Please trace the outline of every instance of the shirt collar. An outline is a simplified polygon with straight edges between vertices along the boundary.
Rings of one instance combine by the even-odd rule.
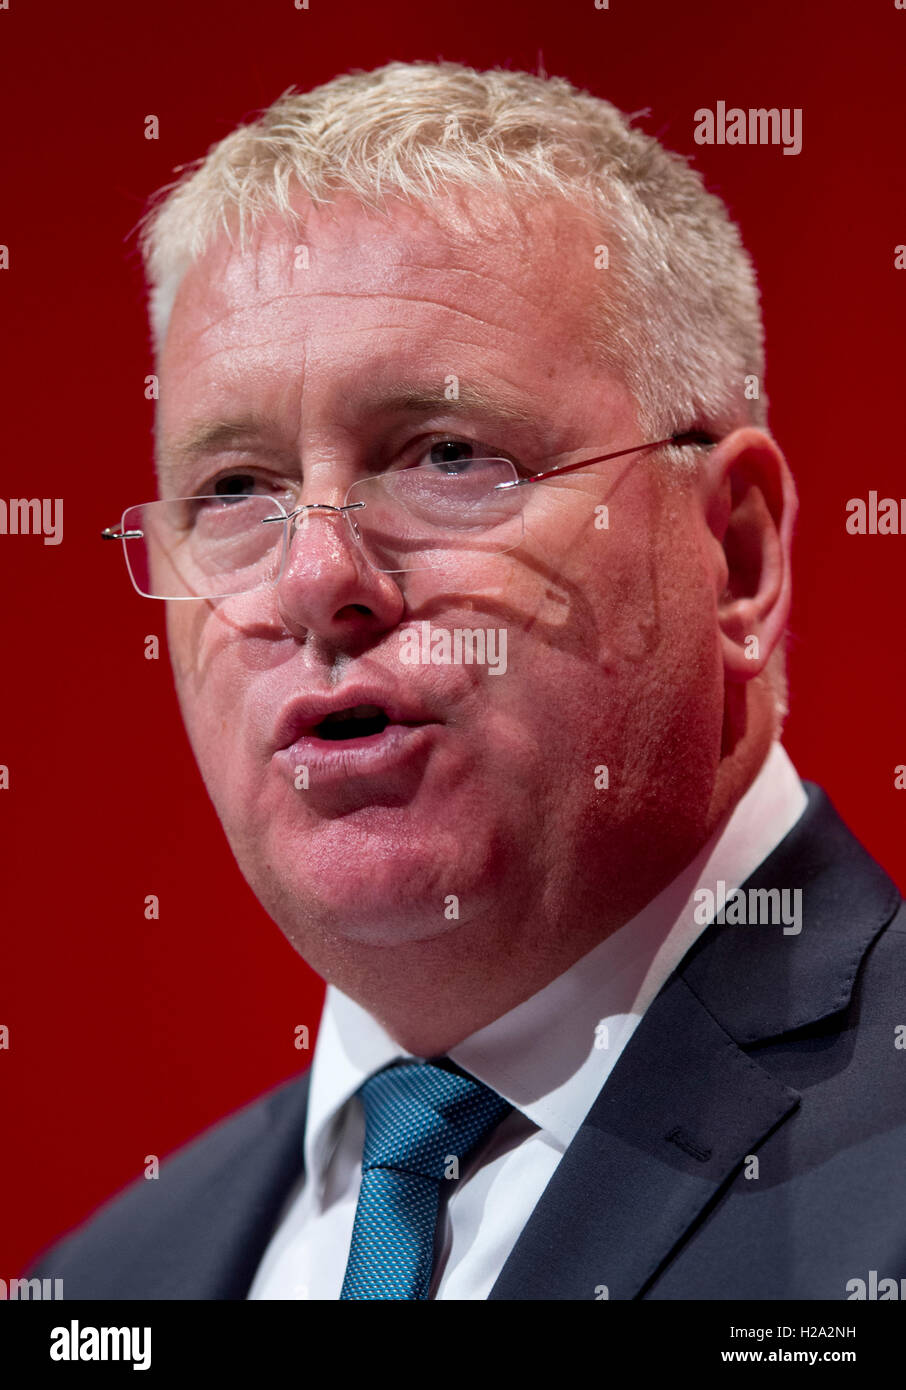
[[[688,866],[635,916],[540,991],[449,1050],[450,1058],[508,1100],[566,1150],[648,1005],[706,925],[695,921],[695,890],[722,879],[728,893],[741,885],[788,833],[807,805],[806,793],[783,746],[776,742],[751,786]],[[365,1080],[391,1062],[411,1057],[364,1008],[330,984],[327,991],[312,1065],[305,1142],[305,1173],[317,1179],[322,1175],[336,1140],[339,1113]]]

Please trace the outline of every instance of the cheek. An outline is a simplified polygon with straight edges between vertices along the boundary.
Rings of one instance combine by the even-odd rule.
[[[202,635],[209,613],[208,606],[200,602],[187,602],[179,603],[174,601],[167,604],[167,633],[170,658],[178,687],[183,690],[193,678],[198,669]]]
[[[652,486],[640,490],[628,506],[611,505],[606,529],[588,528],[576,553],[583,577],[576,584],[588,596],[588,605],[596,621],[603,656],[619,664],[643,667],[671,684],[691,649],[699,650],[702,631],[714,617],[708,578],[691,520],[680,501]]]
[[[562,517],[556,532],[556,544],[536,545],[518,585],[526,634],[536,642],[548,642],[554,652],[606,668],[643,660],[655,650],[660,639],[663,614],[656,563],[646,551],[644,526],[635,522],[616,531],[597,528],[586,510],[579,516]]]
[[[242,726],[246,697],[245,684],[249,677],[239,657],[242,643],[241,632],[223,605],[217,610],[204,603],[171,603],[167,617],[168,645],[181,714],[200,769],[213,797],[222,778],[222,769],[234,764],[240,751],[235,729]]]
[[[591,505],[570,527],[570,545],[546,549],[544,572],[552,577],[536,594],[537,620],[525,638],[541,696],[545,694],[557,711],[557,726],[573,730],[576,756],[589,749],[601,763],[612,759],[626,766],[637,762],[645,748],[658,748],[676,722],[700,721],[720,697],[713,594],[693,530],[680,511],[649,492],[627,504],[610,507],[608,527],[595,527]],[[531,652],[533,636],[548,650]]]

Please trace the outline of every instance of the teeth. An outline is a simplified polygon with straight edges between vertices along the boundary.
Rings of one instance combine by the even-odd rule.
[[[384,712],[381,708],[374,705],[359,705],[348,709],[334,712],[325,717],[323,723],[341,722],[354,719],[373,718],[381,717]]]

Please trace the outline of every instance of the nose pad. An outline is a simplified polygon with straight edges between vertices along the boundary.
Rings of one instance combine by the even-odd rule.
[[[311,520],[314,512],[322,512],[335,513],[342,516],[342,508],[328,504],[307,504],[299,507],[291,518],[290,543],[298,530],[304,530]]]
[[[352,518],[346,512],[344,507],[331,504],[316,503],[318,504],[304,504],[296,509],[297,515],[291,515],[284,565],[289,566],[292,556],[292,547],[297,531],[304,532],[314,521],[321,525],[325,520],[331,523],[345,534]],[[345,535],[351,551],[357,555],[361,547],[354,542],[359,539],[359,528],[353,525],[353,536]],[[327,514],[316,518],[316,513]]]

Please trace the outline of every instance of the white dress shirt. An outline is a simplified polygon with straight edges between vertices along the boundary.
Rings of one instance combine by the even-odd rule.
[[[727,895],[746,880],[791,829],[807,805],[805,790],[783,747],[776,742],[753,783],[724,824],[687,867],[637,915],[534,995],[451,1049],[447,1055],[515,1107],[465,1166],[439,1214],[431,1299],[486,1299],[515,1243],[561,1159],[653,998],[705,927],[695,921],[695,891],[724,880]],[[305,1174],[289,1195],[249,1291],[249,1299],[338,1299],[344,1281],[360,1182],[365,1120],[356,1090],[387,1063],[410,1057],[368,1012],[333,986],[328,987],[313,1059],[304,1145]]]

